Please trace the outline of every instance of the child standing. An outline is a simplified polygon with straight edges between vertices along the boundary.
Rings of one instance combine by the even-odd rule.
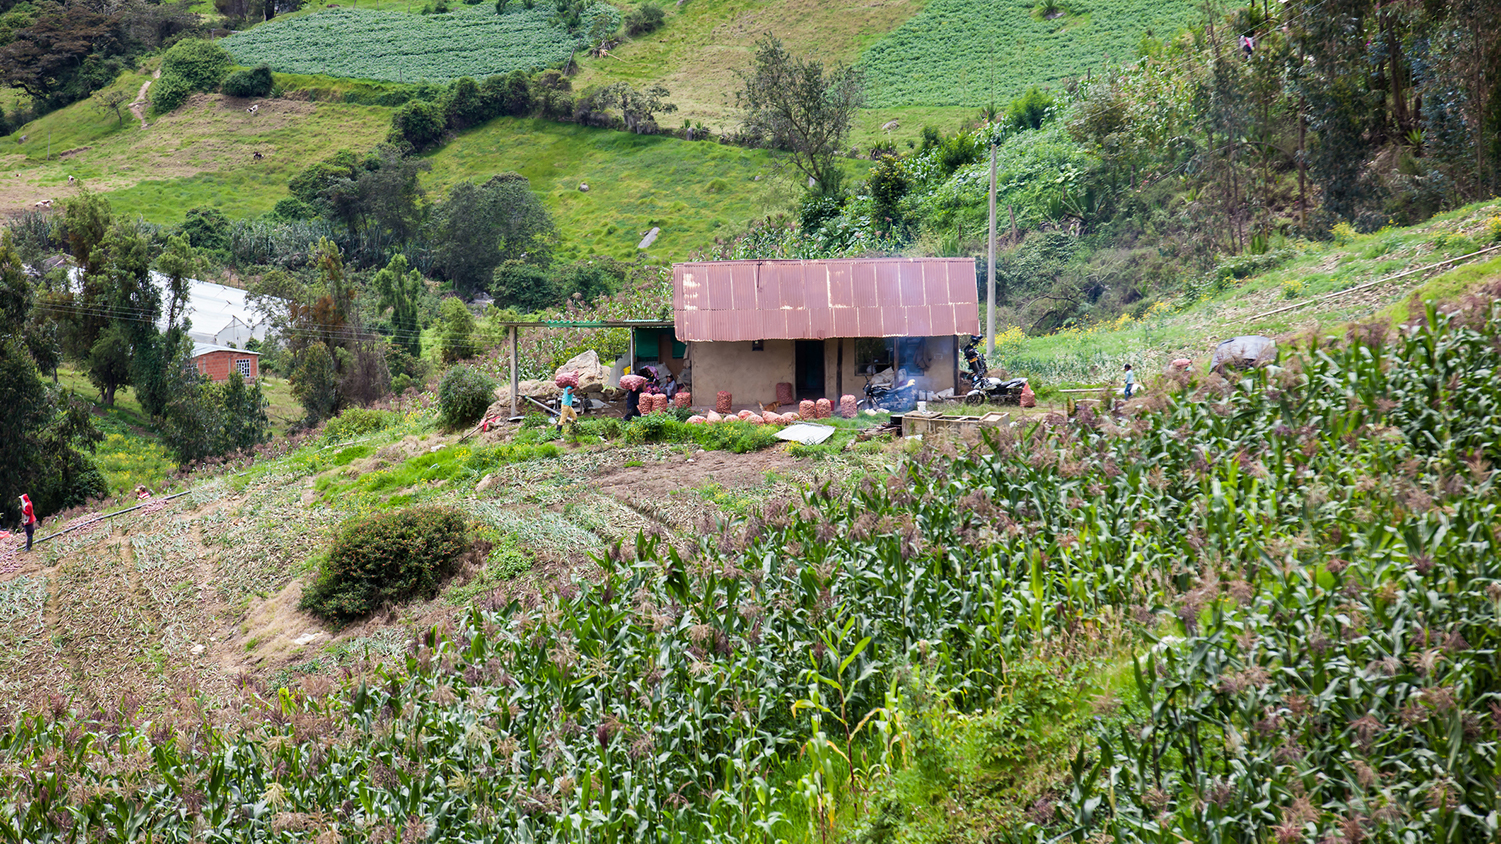
[[[1130,364],[1126,364],[1124,368],[1125,372],[1125,380],[1124,397],[1129,400],[1132,396],[1134,385],[1134,373]]]

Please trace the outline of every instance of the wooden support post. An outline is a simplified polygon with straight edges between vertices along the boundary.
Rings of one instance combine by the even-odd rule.
[[[837,342],[836,365],[836,392],[841,400],[843,396],[843,375],[845,338],[838,338]]]
[[[511,409],[511,416],[516,417],[519,412],[519,382],[518,359],[518,343],[519,327],[514,325],[509,328],[509,366]]]
[[[628,373],[634,374],[636,369],[636,332],[634,328],[628,328],[628,357],[626,371]]]
[[[957,398],[961,390],[959,379],[959,367],[960,347],[958,335],[953,336],[953,389]]]

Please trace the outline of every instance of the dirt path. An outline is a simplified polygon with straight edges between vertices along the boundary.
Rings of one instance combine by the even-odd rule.
[[[134,102],[129,105],[129,110],[140,122],[140,128],[145,129],[148,125],[144,115],[146,109],[149,104],[146,99],[146,93],[153,80],[147,80],[142,85]],[[160,68],[153,73],[153,79],[160,78]]]

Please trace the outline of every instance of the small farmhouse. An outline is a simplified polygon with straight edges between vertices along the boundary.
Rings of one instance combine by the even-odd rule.
[[[730,391],[737,406],[776,401],[778,383],[791,383],[797,399],[830,397],[860,392],[870,371],[898,370],[917,380],[920,389],[935,392],[966,389],[959,379],[961,337],[979,333],[978,289],[973,258],[881,258],[877,259],[690,262],[674,265],[674,339],[685,348],[696,404],[712,403],[717,391]]]
[[[212,381],[219,382],[228,380],[232,372],[238,372],[246,381],[259,378],[258,363],[258,354],[251,351],[204,343],[199,343],[194,345],[191,357],[193,364],[200,373]]]

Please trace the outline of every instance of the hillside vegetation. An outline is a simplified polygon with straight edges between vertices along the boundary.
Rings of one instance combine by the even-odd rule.
[[[901,106],[979,106],[1005,104],[1031,86],[1060,88],[1065,82],[1136,56],[1143,39],[1167,37],[1192,24],[1203,12],[1190,0],[1145,3],[1140,0],[1085,0],[1064,2],[1019,0],[930,0],[919,13],[869,46],[858,60],[870,77],[869,104],[874,108]]]
[[[241,65],[267,64],[279,72],[397,81],[446,83],[463,76],[481,78],[517,70],[532,71],[567,61],[583,44],[583,35],[601,18],[600,25],[615,29],[619,16],[608,6],[596,6],[577,34],[551,21],[556,14],[548,3],[527,8],[519,5],[500,15],[491,4],[459,5],[451,12],[420,16],[395,10],[335,8],[308,15],[281,17],[223,40],[223,45]]]
[[[311,677],[277,690],[254,681],[143,712],[134,697],[79,709],[61,698],[17,718],[0,739],[16,801],[3,812],[10,836],[32,840],[68,831],[129,829],[165,841],[200,836],[263,840],[314,829],[328,841],[403,835],[465,840],[570,840],[614,836],[655,840],[820,841],[833,838],[1043,841],[1104,835],[1121,841],[1317,841],[1337,832],[1369,841],[1483,840],[1498,809],[1494,784],[1497,601],[1493,406],[1500,311],[1492,292],[1461,309],[1430,307],[1400,335],[1379,323],[1284,353],[1279,365],[1230,379],[1182,374],[1115,415],[1079,414],[1008,430],[968,454],[932,444],[914,449],[880,482],[852,473],[712,518],[692,517],[614,544],[591,571],[513,601],[507,589],[401,643],[370,638],[371,661],[352,660],[347,681]],[[278,518],[289,497],[273,489],[309,471],[357,474],[369,449],[304,453],[203,491],[204,501],[256,491],[264,518]],[[565,484],[544,484],[527,468],[491,492],[562,505],[572,524],[593,524]],[[254,512],[223,509],[218,555],[257,561]],[[179,547],[143,536],[129,540],[144,589],[167,598],[155,549]],[[13,594],[25,619],[47,586],[34,580]],[[498,508],[479,495],[472,512],[551,514],[545,507]],[[479,450],[433,478],[458,481]]]

